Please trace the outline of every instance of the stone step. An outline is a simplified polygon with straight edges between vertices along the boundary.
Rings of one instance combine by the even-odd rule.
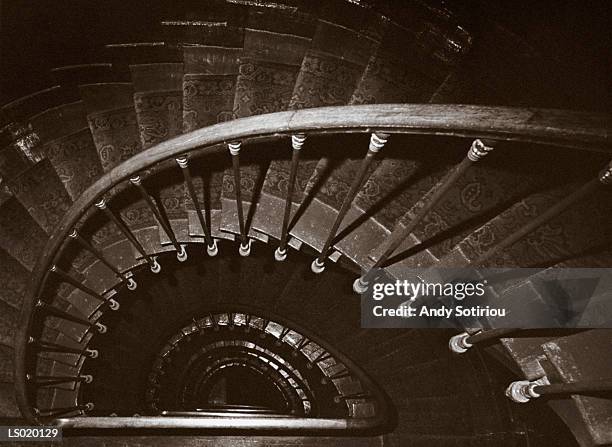
[[[102,169],[90,131],[83,102],[81,101],[53,108],[31,118],[32,127],[44,144],[42,151],[51,163],[73,201],[102,175]]]
[[[382,27],[381,44],[369,60],[351,100],[351,104],[422,102],[428,102],[443,81],[460,62],[471,45],[470,36],[458,25],[449,30],[441,30],[438,25],[431,22],[415,25],[412,29],[396,22],[391,22]],[[456,34],[462,34],[460,39]]]
[[[122,78],[131,79],[130,65],[158,63],[178,63],[182,62],[182,52],[175,46],[167,44],[160,40],[137,41],[124,41],[123,43],[111,44],[105,46],[102,52],[103,56],[112,63],[114,72]]]
[[[161,22],[165,35],[165,41],[171,45],[183,46],[184,49],[195,48],[199,46],[237,48],[242,47],[244,28],[242,28],[243,18],[237,21],[232,18],[227,16],[213,17],[207,15],[204,20],[167,18]]]
[[[16,197],[8,195],[0,203],[0,247],[27,269],[27,270],[32,271],[46,243],[48,238],[44,231],[27,211],[23,204],[18,201]]]
[[[287,110],[304,54],[310,45],[310,37],[313,31],[312,25],[291,22],[291,17],[287,17],[284,21],[276,24],[266,21],[262,23],[260,15],[254,14],[249,17],[249,22],[259,29],[245,29],[243,54],[240,56],[233,111],[236,118]],[[268,165],[257,162],[251,164],[241,163],[241,182],[245,185],[261,185],[257,188],[259,192]],[[228,169],[224,172],[222,199],[233,199],[234,180],[232,170]],[[235,222],[232,215],[228,213],[228,218],[223,221],[221,229],[225,231],[237,232],[230,222]],[[255,212],[253,191],[246,189],[244,200],[253,206],[251,222],[254,218]],[[293,23],[294,29],[285,29]],[[291,31],[291,34],[282,33]]]
[[[46,89],[39,91],[33,93],[15,100],[3,105],[0,109],[9,122],[17,122],[26,121],[31,117],[46,110],[65,104],[78,101],[80,96],[74,92],[70,93],[58,86],[53,86]]]
[[[606,243],[606,234],[609,234],[609,220],[604,217],[605,213],[597,204],[606,203],[607,191],[599,190],[586,199],[574,205],[537,229],[507,249],[495,259],[488,261],[488,265],[493,266],[501,262],[506,266],[514,265],[527,266],[549,265],[574,256]],[[452,252],[440,259],[440,263],[447,265],[461,265],[470,260],[474,260],[511,233],[517,230],[561,199],[577,189],[583,182],[574,182],[570,184],[553,188],[545,192],[532,194],[508,208],[466,237]],[[587,233],[579,230],[583,226],[577,222],[583,221],[585,215],[589,215],[589,225],[599,230]]]
[[[8,384],[13,383],[14,365],[14,351],[11,345],[0,344],[0,383],[6,383]]]
[[[0,282],[3,286],[0,292],[0,301],[5,304],[17,310],[21,308],[23,301],[25,291],[31,278],[28,269],[6,251],[0,247]]]
[[[289,108],[297,109],[329,105],[340,105],[348,103],[353,93],[369,57],[377,45],[376,41],[358,33],[326,22],[319,22],[312,37],[312,44],[305,54],[302,63],[293,91]],[[314,170],[317,160],[305,161],[300,164],[298,180],[296,186],[296,203],[300,203],[304,199],[302,195],[307,188],[307,180]],[[267,177],[281,177],[289,172],[289,161],[278,160],[271,163]],[[267,186],[265,193],[282,199],[282,191],[278,191],[272,184]],[[310,153],[312,146],[307,146]]]
[[[23,205],[42,229],[47,233],[51,234],[72,204],[72,200],[49,160],[42,160],[9,182],[6,186]]]
[[[267,157],[262,159],[261,154],[262,147],[257,145],[243,147],[240,152],[240,180],[244,222],[248,236],[267,243],[267,236],[251,228],[250,224],[253,220],[256,204],[268,163]],[[240,234],[236,196],[236,187],[233,174],[233,169],[227,168],[224,173],[220,199],[222,208],[222,216],[220,230],[228,233]],[[230,158],[229,152],[225,157]],[[268,154],[273,156],[274,152]]]
[[[453,248],[455,244],[473,228],[476,222],[498,212],[503,203],[510,203],[535,187],[538,181],[525,175],[504,171],[499,162],[484,160],[468,170],[453,186],[434,208],[417,226],[402,245],[395,251],[397,257],[401,257],[403,253],[411,253],[413,247],[426,244],[425,249],[397,262],[387,269],[394,275],[401,275],[404,268],[424,267],[436,262]],[[442,176],[419,201],[401,217],[393,233],[402,231],[413,219],[416,212],[426,203],[427,197],[441,187],[446,177]],[[387,245],[387,244],[372,253],[371,257],[377,260]],[[507,194],[512,189],[511,196]],[[491,158],[498,154],[493,154]]]
[[[83,64],[64,66],[58,67],[51,69],[51,73],[57,84],[61,86],[64,90],[74,91],[78,96],[78,86],[86,84],[121,82],[128,82],[130,77],[119,75],[113,68],[112,63],[98,62],[100,63]]]
[[[390,23],[385,27],[381,45],[369,60],[350,102],[352,104],[396,102],[418,102],[429,99],[452,66],[448,60],[430,60],[435,51],[426,52],[422,42],[418,42],[418,34],[408,33],[406,29],[394,23]],[[387,234],[384,227],[387,221],[395,222],[393,217],[384,220],[385,215],[392,213],[391,203],[386,204],[388,211],[381,206],[382,202],[388,200],[385,191],[390,194],[394,189],[414,173],[416,166],[412,160],[389,158],[385,148],[380,165],[372,174],[357,197],[353,206],[355,216],[376,208],[376,213],[382,217],[381,222],[376,221],[368,225],[368,231],[360,233],[358,229],[337,244],[338,250],[361,265],[371,265],[363,248],[372,248],[379,244]],[[406,48],[413,53],[411,64],[406,63]],[[438,49],[444,46],[439,42],[428,42],[430,48],[438,44]],[[327,183],[332,183],[337,175],[334,171]],[[340,167],[338,177],[342,177],[343,169]],[[420,60],[418,64],[414,64],[414,59]],[[392,224],[387,224],[387,228],[392,228]],[[350,171],[349,163],[345,168]],[[392,172],[393,178],[387,177]],[[416,35],[418,44],[414,42]]]
[[[183,116],[182,103],[183,63],[149,63],[147,64],[130,65],[131,77],[134,90],[134,103],[139,127],[142,146],[145,149],[182,133],[182,120]]]
[[[367,36],[343,27],[333,25],[327,22],[319,21],[315,30],[310,48],[306,51],[293,90],[288,108],[297,109],[348,104],[369,59],[378,45],[378,41]],[[306,199],[306,194],[316,194],[318,191],[311,191],[324,167],[321,162],[310,155],[299,164],[294,200],[297,205]],[[290,161],[281,159],[271,161],[266,177],[271,179],[262,191],[267,196],[271,196],[270,202],[276,199],[285,200],[284,188],[279,188],[274,179],[287,178],[290,170]],[[312,144],[308,141],[306,148],[312,155]],[[328,153],[329,148],[321,148],[323,157]],[[294,236],[303,241],[298,235],[303,233],[296,229]],[[262,218],[257,220],[259,226],[265,225]]]
[[[133,98],[134,92],[132,83],[100,83],[79,86],[79,90],[86,107],[89,125],[103,169],[107,172],[121,162],[126,160],[142,150],[136,113]]]
[[[543,344],[554,339],[556,337],[526,337],[522,336],[511,338],[503,338],[499,340],[506,352],[520,369],[525,378],[529,380],[536,380],[544,376],[545,372],[539,361],[544,357],[544,352],[542,348]]]
[[[609,353],[612,346],[612,330],[603,329],[586,331],[566,337],[562,337],[544,344],[543,349],[552,367],[548,372],[548,378],[552,383],[563,382],[569,383],[574,382],[609,379],[612,368],[612,361]],[[566,422],[571,429],[576,428],[575,435],[583,445],[604,445],[612,442],[612,433],[610,429],[612,422],[612,401],[604,395],[598,397],[585,395],[572,395],[571,400],[563,399],[563,403],[556,399],[552,400],[550,404]],[[570,406],[577,410],[579,421],[564,418]]]
[[[14,344],[13,338],[19,323],[19,311],[3,301],[0,301],[0,345],[12,347]]]
[[[238,59],[242,52],[242,41],[239,47],[216,47],[202,46],[184,47],[183,108],[183,131],[188,132],[196,129],[232,119],[238,69]]]
[[[0,383],[0,416],[4,418],[16,418],[21,416],[14,394],[14,387],[13,383]]]

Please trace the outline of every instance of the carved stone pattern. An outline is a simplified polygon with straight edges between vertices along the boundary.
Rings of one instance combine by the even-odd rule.
[[[274,160],[270,163],[262,189],[264,193],[280,198],[285,199],[288,191],[288,185],[291,166],[291,162],[287,160]],[[293,197],[293,203],[299,204],[305,199],[304,193],[309,180],[312,176],[318,162],[317,160],[307,159],[305,160],[300,160],[297,172],[294,192]]]
[[[227,121],[233,118],[233,110],[236,82],[236,75],[185,75],[183,82],[183,131],[189,132],[205,126],[212,125],[221,122]]]
[[[84,269],[88,267],[98,260],[92,253],[87,250],[80,250],[71,257],[71,262],[70,267],[67,272],[71,274],[76,277],[80,275]]]
[[[241,164],[240,171],[240,182],[242,199],[246,201],[250,201],[253,195],[254,189],[258,180],[263,173],[259,164]],[[228,199],[235,199],[235,185],[233,171],[230,169],[225,171],[223,178],[223,182],[222,197]]]
[[[16,198],[11,198],[2,204],[0,211],[0,247],[4,249],[7,253],[17,260],[30,271],[34,268],[35,264],[47,241],[47,236],[24,207]]]
[[[159,192],[159,196],[163,207],[169,218],[180,217],[185,217],[186,202],[188,202],[188,192],[184,184],[182,183],[163,187]]]
[[[331,55],[316,53],[310,50],[304,58],[300,72],[297,78],[290,105],[290,109],[298,109],[325,106],[343,105],[348,103],[355,89],[363,71],[363,67],[350,63]]]
[[[135,106],[143,148],[148,148],[167,139],[180,134],[183,126],[182,97],[182,91],[167,91],[163,92],[148,92],[136,93],[134,96]]]
[[[91,114],[88,117],[89,124],[102,166],[105,173],[121,162],[128,159],[135,154],[142,150],[135,110],[131,107],[127,107],[119,109]]]
[[[534,187],[540,182],[539,178],[519,173],[497,170],[483,164],[477,164],[469,169],[452,187],[445,196],[414,230],[414,234],[421,240],[425,241],[458,225],[494,209],[505,200],[509,200],[514,196],[521,195],[526,191]],[[453,236],[428,248],[438,258],[451,251],[455,245],[468,235],[471,230],[467,228],[462,231],[452,231]]]
[[[112,243],[124,238],[117,227],[112,222],[108,221],[101,226],[95,229],[92,234],[91,239],[95,246],[104,247]],[[101,211],[97,213],[99,214],[93,219],[103,218],[101,219],[106,219],[106,217],[102,217]]]
[[[43,160],[32,167],[25,173],[11,182],[10,186],[11,190],[28,211],[38,223],[47,233],[51,234],[69,209],[72,203],[71,199],[52,166],[48,160]]]
[[[389,230],[392,230],[404,213],[414,205],[433,185],[436,179],[428,177],[414,180],[413,177],[419,168],[420,164],[412,160],[401,160],[388,158],[381,161],[378,167],[370,177],[360,192],[355,201],[356,206],[366,212],[375,206],[380,209],[373,214],[375,220]]]
[[[130,228],[135,229],[143,228],[157,224],[155,218],[147,204],[142,199],[121,211],[121,215],[123,220]]]
[[[552,194],[548,193],[541,193],[532,195],[515,204],[475,231],[462,241],[459,245],[469,259],[474,259],[485,252],[499,242],[504,238],[521,227],[530,220],[536,217],[563,196],[560,191],[556,191]],[[549,232],[549,239],[555,232]],[[557,237],[561,234],[557,232]]]
[[[541,264],[549,265],[551,261],[575,257],[580,255],[592,248],[605,246],[609,246],[612,238],[612,227],[607,208],[604,204],[609,203],[609,198],[604,197],[606,191],[600,190],[587,199],[576,204],[537,229],[506,250],[514,265],[519,265],[523,266]],[[588,216],[589,226],[593,231],[584,231],[584,216]],[[586,267],[594,267],[595,265],[587,263]]]
[[[2,287],[0,290],[0,300],[9,305],[17,309],[21,308],[24,292],[30,278],[29,273],[19,262],[12,257],[4,250],[0,248],[0,283]]]
[[[89,128],[54,141],[47,144],[45,148],[47,156],[72,199],[75,200],[79,195],[99,178],[103,172]]]
[[[321,186],[317,194],[317,199],[338,210],[341,206],[350,188],[352,183],[357,176],[361,164],[361,160],[347,159],[338,164],[328,178]],[[368,174],[373,173],[380,161],[373,161]]]
[[[242,58],[237,79],[234,111],[237,117],[243,117],[275,112],[286,110],[289,104],[299,69],[299,67],[287,65],[264,62],[248,58]]]

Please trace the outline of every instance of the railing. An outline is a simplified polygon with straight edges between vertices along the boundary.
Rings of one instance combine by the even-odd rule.
[[[301,150],[306,135],[345,132],[372,133],[371,142],[359,176],[355,179],[337,220],[330,232],[324,249],[313,263],[314,272],[322,270],[343,215],[363,182],[372,156],[382,148],[387,139],[398,133],[453,136],[480,139],[470,149],[466,161],[457,169],[461,171],[487,153],[487,141],[519,141],[612,153],[609,143],[609,132],[612,127],[610,117],[576,112],[455,105],[374,105],[319,108],[255,116],[207,127],[163,142],[136,155],[103,176],[78,198],[50,238],[36,265],[33,279],[27,291],[17,335],[15,378],[18,404],[24,417],[31,423],[41,422],[32,405],[28,361],[38,349],[61,349],[61,347],[39,346],[30,337],[35,311],[46,311],[51,307],[41,301],[40,295],[67,238],[78,235],[75,229],[78,223],[94,205],[103,210],[147,261],[152,271],[157,273],[161,267],[155,257],[145,252],[127,226],[106,204],[105,195],[118,184],[130,180],[159,218],[146,190],[140,187],[140,173],[168,159],[175,159],[182,169],[190,196],[195,199],[188,170],[189,155],[202,156],[224,150],[227,145],[232,155],[236,184],[239,189],[239,150],[248,144],[293,135],[293,156],[291,179],[280,247],[276,255],[279,261],[286,257],[287,232],[291,195],[299,163],[297,151]],[[198,215],[210,256],[217,253],[216,243],[211,235],[209,225],[200,211]],[[239,215],[241,255],[248,255],[250,240],[244,227],[243,216]],[[132,288],[137,287],[131,273],[113,270],[119,280]],[[184,260],[185,252],[167,227],[160,222],[176,249],[180,260]],[[612,175],[608,169],[598,178],[602,183],[609,182]],[[99,323],[80,321],[101,332],[106,328]],[[97,258],[106,263],[100,250],[86,246]],[[99,300],[108,302],[110,309],[117,307],[109,298],[98,296]],[[240,190],[236,194],[238,211],[242,210]],[[367,287],[367,280],[363,280],[359,287]],[[80,405],[80,410],[87,411],[87,405]],[[67,314],[58,317],[78,318]],[[83,351],[88,356],[98,353]],[[75,377],[75,381],[86,380]],[[55,414],[52,408],[48,414]]]

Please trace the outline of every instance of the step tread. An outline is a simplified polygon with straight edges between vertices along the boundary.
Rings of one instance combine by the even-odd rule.
[[[234,100],[236,89],[236,79],[238,72],[238,58],[242,52],[242,48],[233,48],[199,47],[184,47],[183,52],[184,66],[183,89],[183,129],[187,132],[231,119],[233,115]]]
[[[183,116],[182,105],[183,95],[182,91],[183,63],[152,63],[141,65],[131,65],[130,68],[134,90],[134,103],[143,150],[182,133],[183,123]]]
[[[24,295],[31,279],[30,272],[15,258],[3,249],[0,249],[0,284],[2,284],[0,291],[0,301],[16,309],[20,309],[23,303]]]
[[[34,269],[35,264],[47,241],[48,237],[44,231],[27,211],[23,204],[18,201],[16,197],[13,196],[0,205],[0,246],[9,254],[21,263],[24,267],[30,271]]]
[[[129,83],[108,83],[104,84],[91,84],[78,87],[87,109],[89,125],[103,169],[106,173],[121,162],[126,160],[142,150],[136,112],[134,107],[133,94],[133,86]]]
[[[605,212],[599,208],[598,204],[606,201],[598,195],[603,192],[597,191],[587,199],[576,204],[538,228],[529,235],[516,243],[495,259],[488,261],[491,266],[501,262],[507,265],[536,266],[544,262],[550,263],[550,259],[559,260],[573,257],[605,242],[610,222],[604,217]],[[472,260],[484,253],[513,231],[517,230],[561,199],[577,189],[582,184],[577,182],[554,188],[544,193],[532,194],[511,206],[473,232],[460,242],[455,250],[465,259]],[[587,212],[593,227],[602,230],[588,234],[579,231],[581,225],[577,224]]]
[[[543,345],[547,359],[552,363],[562,382],[574,382],[609,379],[612,371],[612,360],[609,354],[612,343],[612,330],[589,330],[548,342]],[[595,444],[606,444],[612,442],[612,432],[608,429],[612,424],[612,401],[604,397],[595,397],[580,395],[573,395],[572,400],[579,410],[591,436]]]
[[[76,198],[102,175],[102,169],[90,131],[83,102],[78,102],[60,106],[37,115],[31,119],[33,129],[39,136],[43,143],[42,151],[54,167],[72,200]]]

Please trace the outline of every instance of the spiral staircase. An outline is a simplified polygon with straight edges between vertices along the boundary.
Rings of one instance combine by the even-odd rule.
[[[66,443],[101,445],[382,445],[465,446],[565,445],[600,446],[612,444],[612,330],[521,330],[466,328],[459,330],[361,329],[358,292],[368,288],[371,271],[380,268],[400,280],[410,268],[444,266],[611,267],[611,208],[610,115],[566,110],[492,106],[486,104],[519,104],[534,86],[507,72],[531,58],[498,26],[476,25],[460,7],[432,2],[333,2],[228,0],[209,2],[183,13],[177,4],[146,27],[134,27],[76,63],[51,69],[47,88],[9,102],[1,108],[0,201],[0,421],[7,424],[57,423],[66,429]],[[521,295],[521,305],[536,310],[547,304],[533,277],[499,291],[501,297]],[[612,319],[603,303],[594,317],[604,328]]]

